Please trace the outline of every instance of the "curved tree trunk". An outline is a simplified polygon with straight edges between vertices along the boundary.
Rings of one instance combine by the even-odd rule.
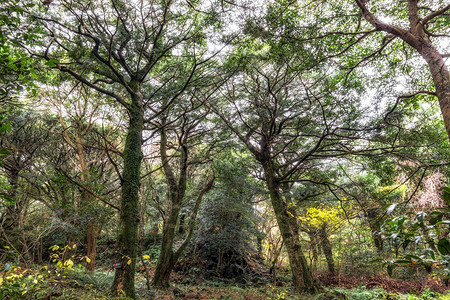
[[[424,42],[418,50],[421,55],[426,61],[430,69],[435,87],[436,91],[436,95],[439,100],[439,103],[445,126],[449,138],[450,140],[450,74],[448,69],[442,56],[431,43]]]
[[[117,255],[116,262],[121,262],[121,267],[116,269],[115,275],[112,287],[113,294],[118,295],[123,291],[127,297],[136,298],[134,283],[138,245],[138,231],[139,219],[138,202],[140,183],[140,168],[143,155],[141,151],[143,124],[142,96],[138,94],[133,97],[132,105],[128,112],[130,117],[123,155],[124,165],[122,177],[122,186],[121,205],[117,246]]]
[[[162,118],[162,124],[160,142],[160,151],[164,172],[169,188],[169,196],[170,208],[167,219],[165,221],[162,236],[161,249],[154,275],[152,285],[159,288],[165,288],[169,287],[170,276],[178,259],[188,244],[191,238],[197,214],[202,200],[205,193],[211,189],[214,181],[214,177],[210,180],[206,184],[197,196],[195,204],[189,222],[183,232],[186,231],[184,240],[175,252],[173,249],[175,238],[176,228],[185,195],[187,184],[188,156],[188,150],[185,144],[186,140],[179,140],[181,153],[179,171],[179,176],[177,178],[170,164],[167,152],[167,135],[164,127],[166,119]],[[184,136],[187,138],[188,134]]]
[[[292,274],[294,287],[297,292],[300,292],[306,290],[310,290],[314,288],[312,275],[310,271],[306,260],[303,254],[299,239],[299,225],[294,213],[289,211],[286,204],[283,200],[280,191],[280,186],[275,180],[274,171],[269,161],[263,163],[267,185],[269,192],[271,201],[276,217],[277,222],[287,251]]]
[[[450,6],[447,6],[441,10],[433,12],[422,18],[418,14],[419,8],[417,0],[407,0],[407,11],[409,22],[409,29],[404,29],[394,25],[385,23],[379,19],[368,9],[364,0],[355,0],[362,12],[362,16],[373,26],[379,31],[384,31],[402,39],[405,42],[418,51],[418,52],[426,61],[430,69],[436,91],[436,95],[438,99],[447,134],[450,140],[450,75],[443,56],[432,43],[429,39],[429,35],[426,30],[428,23],[437,17],[443,15],[450,10]]]

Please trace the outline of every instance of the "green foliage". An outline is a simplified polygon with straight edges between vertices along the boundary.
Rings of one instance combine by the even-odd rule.
[[[445,282],[448,286],[448,281],[450,277],[450,243],[447,237],[441,235],[441,233],[449,229],[450,222],[448,218],[450,211],[448,208],[438,208],[440,209],[427,213],[423,212],[415,213],[410,213],[401,216],[397,216],[386,222],[383,226],[383,234],[393,248],[395,255],[395,259],[389,260],[385,260],[382,265],[386,269],[389,276],[393,276],[393,270],[398,266],[406,266],[413,267],[422,265],[429,274],[434,269],[439,275],[445,275]]]
[[[228,278],[233,278],[244,275],[245,269],[251,254],[255,254],[254,243],[257,236],[261,234],[256,227],[257,217],[251,202],[261,196],[261,185],[249,176],[249,156],[232,152],[225,152],[218,156],[215,165],[216,180],[215,187],[206,197],[202,208],[199,214],[199,225],[194,242],[196,248],[201,257],[207,261],[211,274],[218,275]]]
[[[0,281],[0,299],[40,299],[45,293],[48,286],[48,278],[46,272],[36,272],[29,269],[22,269],[19,267],[11,267],[5,266],[8,268],[1,274]]]

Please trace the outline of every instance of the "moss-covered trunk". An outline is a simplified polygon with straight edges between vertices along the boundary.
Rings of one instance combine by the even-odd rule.
[[[335,266],[332,251],[332,247],[328,237],[328,236],[325,224],[320,229],[320,238],[322,249],[327,261],[328,269],[330,274],[334,274],[335,272]]]
[[[160,149],[161,159],[165,176],[169,187],[169,197],[170,207],[167,218],[164,223],[160,253],[152,282],[153,286],[161,288],[164,288],[169,286],[170,275],[175,265],[177,258],[173,250],[176,228],[178,221],[180,212],[186,189],[187,163],[187,150],[182,144],[181,147],[180,170],[178,178],[177,178],[170,164],[167,152],[167,138],[165,126],[166,119],[162,117],[162,122],[160,142]]]
[[[287,251],[292,274],[294,287],[297,292],[314,289],[312,274],[311,273],[301,247],[299,237],[299,227],[298,222],[293,212],[289,211],[286,204],[283,200],[280,187],[275,178],[275,173],[272,165],[270,161],[265,161],[263,164],[266,182],[269,192],[271,201],[276,217],[277,222]]]
[[[164,225],[161,245],[161,249],[154,275],[152,282],[153,286],[161,288],[164,288],[169,286],[170,275],[175,265],[176,261],[174,255],[173,248],[173,244],[175,236],[175,230],[180,209],[180,205],[177,203],[173,203],[167,220]]]
[[[140,184],[140,169],[142,158],[142,153],[141,148],[142,142],[143,120],[142,97],[138,92],[132,99],[132,104],[129,109],[129,123],[127,131],[123,157],[124,162],[122,178],[122,184],[121,205],[117,246],[117,254],[116,263],[121,263],[119,268],[116,269],[115,275],[112,287],[113,294],[117,295],[124,292],[127,297],[136,298],[134,284],[138,245],[138,228],[139,222],[138,199]]]

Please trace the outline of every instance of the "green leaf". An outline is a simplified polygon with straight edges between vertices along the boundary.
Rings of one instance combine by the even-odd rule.
[[[431,249],[426,249],[425,252],[429,256],[433,259],[435,259],[435,255],[433,250]]]
[[[52,59],[47,61],[46,62],[45,64],[50,67],[56,67],[56,64],[59,62],[56,60]]]
[[[390,277],[392,277],[392,273],[394,268],[395,268],[395,265],[391,263],[387,266],[387,272]]]
[[[395,260],[395,263],[402,264],[408,264],[412,263],[412,260],[404,259],[398,259],[400,260]]]
[[[450,187],[448,186],[446,187],[442,187],[443,192],[443,196],[444,200],[447,204],[448,205],[450,205]]]
[[[450,254],[450,242],[445,238],[441,238],[437,244],[438,250],[442,255],[446,255]]]
[[[430,222],[431,225],[434,225],[439,222],[442,221],[443,215],[445,215],[441,212],[432,212],[434,213],[430,213],[430,217],[431,217],[429,222]]]
[[[423,222],[426,215],[426,213],[422,212],[420,212],[416,214],[416,218],[423,226]]]

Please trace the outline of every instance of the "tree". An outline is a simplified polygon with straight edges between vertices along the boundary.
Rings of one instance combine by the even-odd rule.
[[[448,11],[450,11],[450,6],[444,1],[431,2],[429,1],[422,1],[420,6],[418,0],[410,0],[397,4],[392,3],[388,4],[384,2],[379,4],[375,1],[370,2],[372,6],[368,7],[369,1],[354,0],[360,9],[363,18],[374,27],[376,31],[383,31],[390,34],[392,37],[399,38],[417,51],[426,61],[430,69],[435,88],[435,94],[439,100],[439,103],[447,134],[450,140],[450,74],[444,58],[450,54],[439,51],[439,42],[433,42],[433,38],[448,37]],[[394,19],[391,23],[385,22],[370,11],[381,7],[378,6],[389,7],[388,11],[389,17]],[[405,24],[404,16],[408,16],[408,25]]]
[[[413,102],[419,97],[428,96],[429,101],[437,96],[447,135],[449,136],[449,103],[448,99],[449,89],[449,71],[444,59],[448,56],[445,39],[448,35],[448,12],[450,8],[445,1],[410,1],[392,2],[355,0],[354,5],[337,1],[322,2],[318,5],[300,1],[276,1],[269,7],[266,19],[268,22],[263,26],[257,22],[249,22],[249,29],[256,35],[276,41],[286,51],[302,51],[305,44],[312,48],[317,62],[343,70],[344,81],[351,82],[355,87],[383,91],[381,97],[365,96],[375,105],[388,103],[390,97],[394,96],[393,111],[400,102]],[[422,72],[417,53],[424,58],[431,72],[431,80],[426,72]],[[431,90],[430,85],[435,87],[435,91]],[[367,21],[368,25],[363,20]]]
[[[77,188],[81,188],[81,200],[75,204],[79,214],[80,220],[85,220],[86,224],[86,230],[85,237],[87,245],[87,255],[86,271],[93,272],[95,268],[97,236],[98,234],[98,216],[95,212],[95,208],[97,201],[97,195],[92,192],[93,181],[100,184],[101,179],[108,168],[100,168],[107,160],[107,147],[103,147],[100,140],[95,140],[95,131],[99,132],[102,130],[96,130],[100,122],[107,122],[107,116],[104,116],[102,121],[98,115],[98,111],[102,110],[102,105],[106,115],[108,110],[113,110],[113,107],[107,108],[106,104],[99,99],[98,94],[88,88],[76,82],[73,86],[63,82],[58,88],[58,90],[50,92],[43,100],[51,104],[50,108],[56,109],[59,116],[59,121],[61,128],[61,135],[65,143],[67,143],[73,152],[75,158],[69,166],[69,170],[65,170],[61,169],[62,166],[56,166],[72,183],[77,184]],[[104,134],[108,137],[113,130],[110,128],[110,132]],[[76,181],[72,176],[79,177],[79,181]],[[75,175],[70,170],[78,170]],[[102,124],[104,129],[105,124]]]
[[[213,174],[200,170],[204,161],[208,161],[201,152],[210,153],[211,149],[204,149],[203,145],[214,145],[214,141],[206,138],[207,127],[204,123],[208,111],[200,110],[199,104],[192,100],[193,96],[190,101],[184,101],[161,114],[161,118],[157,121],[160,135],[159,145],[162,168],[167,182],[168,192],[168,208],[165,213],[160,254],[152,282],[155,287],[168,287],[171,272],[180,256],[191,240],[197,215],[204,196],[213,186],[215,178]],[[177,225],[180,221],[180,211],[185,204],[188,181],[198,190],[194,193],[195,203],[192,209],[184,239],[174,252],[173,250]],[[204,181],[198,178],[205,177]],[[181,233],[185,234],[183,229]]]
[[[263,55],[249,58],[242,71],[228,82],[223,104],[217,104],[215,111],[248,149],[259,163],[263,170],[261,178],[266,184],[277,221],[288,255],[293,277],[294,286],[297,291],[314,288],[313,279],[307,264],[299,239],[300,229],[291,192],[293,182],[310,176],[309,171],[321,165],[320,159],[332,153],[347,152],[342,148],[334,148],[334,140],[337,134],[350,121],[339,117],[354,115],[353,107],[339,106],[339,103],[323,90],[319,93],[315,79],[302,74],[302,67],[296,63],[295,59],[272,61]],[[329,110],[330,101],[334,101],[333,110]],[[343,139],[341,146],[347,142]],[[348,109],[347,114],[342,112]]]
[[[44,146],[48,141],[51,135],[50,130],[55,124],[55,120],[48,116],[43,117],[30,111],[19,109],[9,106],[12,109],[4,115],[9,119],[11,126],[11,131],[3,132],[0,137],[0,146],[8,150],[1,164],[1,168],[6,176],[10,187],[7,191],[8,197],[2,200],[2,210],[0,218],[0,228],[3,242],[9,240],[17,246],[20,240],[18,232],[22,227],[21,221],[26,209],[29,204],[30,198],[20,192],[24,184],[21,184],[21,179],[32,178],[31,172],[34,172],[39,162],[39,156],[42,156]],[[28,248],[25,241],[22,239],[22,244],[23,253],[29,258]]]
[[[140,172],[144,123],[152,119],[169,107],[183,93],[202,62],[193,50],[202,42],[202,32],[205,28],[198,10],[189,3],[175,1],[151,2],[125,2],[116,0],[91,2],[79,1],[60,1],[57,6],[52,4],[44,11],[33,10],[30,15],[39,21],[45,30],[47,35],[41,48],[27,49],[35,55],[45,59],[49,67],[55,68],[71,76],[83,84],[103,94],[122,106],[129,121],[127,129],[123,153],[122,190],[117,250],[117,265],[122,267],[116,269],[112,290],[116,295],[122,291],[129,297],[135,298],[134,280],[137,256],[138,228],[138,198],[140,183]],[[163,105],[155,101],[162,93],[168,101]],[[160,74],[165,74],[169,80],[160,79]]]
[[[262,243],[263,234],[256,227],[262,223],[255,206],[259,204],[266,193],[260,182],[251,176],[251,170],[254,165],[252,157],[245,152],[240,154],[238,145],[230,144],[228,148],[215,155],[214,165],[216,180],[214,188],[207,196],[199,213],[199,222],[193,243],[193,252],[206,263],[204,272],[209,276],[216,276],[222,278],[233,279],[244,282],[254,269],[250,267],[258,251],[262,251],[259,247],[258,240]],[[262,259],[262,255],[257,258]]]

